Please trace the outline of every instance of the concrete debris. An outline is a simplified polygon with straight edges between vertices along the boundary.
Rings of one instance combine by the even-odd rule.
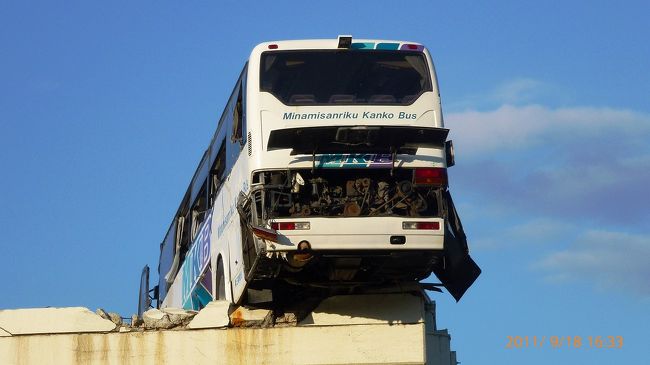
[[[230,322],[233,327],[270,327],[274,325],[273,311],[264,309],[251,309],[244,307],[238,307],[230,316]]]
[[[300,320],[296,313],[288,312],[278,314],[266,309],[254,309],[243,307],[238,307],[229,315],[233,305],[227,301],[213,301],[198,312],[179,309],[175,308],[151,309],[145,312],[142,319],[136,315],[132,315],[130,329],[142,328],[146,330],[175,329],[185,328],[190,329],[224,328],[229,327],[248,327],[253,328],[286,327],[296,326]]]
[[[107,312],[103,309],[102,308],[98,308],[95,313],[99,316],[104,319],[109,320],[115,324],[117,326],[122,326],[123,322],[121,316],[117,313],[111,312]]]
[[[289,327],[296,326],[298,322],[298,319],[295,313],[284,313],[284,314],[277,316],[275,316],[274,321],[274,326],[277,327]]]
[[[154,308],[143,313],[144,329],[169,329],[179,327],[185,327],[197,313],[193,311],[187,311],[180,309],[167,308],[160,310]]]
[[[110,316],[109,316],[108,312],[101,308],[99,308],[94,312],[103,319],[110,320]]]
[[[142,319],[136,314],[133,314],[131,318],[131,327],[141,327],[144,323]]]
[[[191,320],[198,312],[196,311],[190,311],[177,308],[165,308],[161,310],[165,313],[168,314],[172,323],[178,323],[184,326],[186,326]]]
[[[230,323],[230,318],[228,314],[230,309],[230,302],[223,300],[219,300],[217,301],[212,301],[197,314],[188,325],[189,330],[190,329],[219,328],[228,327]]]
[[[175,327],[176,325],[171,323],[169,316],[165,313],[157,309],[150,309],[143,313],[144,328],[149,329],[167,329]]]
[[[108,312],[109,318],[110,320],[118,326],[122,326],[123,322],[123,321],[120,314],[112,312],[110,312],[109,314]]]

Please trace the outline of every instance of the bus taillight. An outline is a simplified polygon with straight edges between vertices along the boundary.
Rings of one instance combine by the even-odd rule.
[[[402,228],[406,230],[406,229],[421,230],[440,230],[440,222],[435,221],[433,222],[403,222],[402,224]]]
[[[310,223],[308,222],[273,222],[275,223],[271,223],[271,228],[275,230],[309,230],[310,228]]]
[[[447,186],[448,182],[447,175],[447,170],[444,168],[418,168],[414,170],[414,184],[419,185],[430,185]]]

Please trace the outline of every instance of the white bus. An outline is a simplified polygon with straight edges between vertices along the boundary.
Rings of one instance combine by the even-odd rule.
[[[414,42],[355,39],[343,35],[337,39],[265,42],[255,47],[235,86],[214,135],[197,168],[160,248],[159,279],[156,295],[159,307],[203,308],[209,301],[221,299],[237,303],[250,303],[262,293],[285,287],[316,288],[334,291],[423,280],[434,272],[457,301],[481,272],[469,255],[465,236],[449,193],[446,168],[453,165],[453,150],[444,127],[436,75],[430,55],[422,45]]]

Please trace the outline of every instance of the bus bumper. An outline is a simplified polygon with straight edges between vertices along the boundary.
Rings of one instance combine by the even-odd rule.
[[[444,246],[445,227],[443,218],[391,217],[359,217],[327,218],[298,217],[294,218],[278,219],[271,221],[280,225],[277,242],[266,241],[267,252],[280,252],[295,251],[301,241],[307,241],[314,252],[336,250],[442,250]],[[292,225],[286,223],[309,223],[309,229],[286,229],[287,226],[292,227]],[[424,229],[410,228],[406,227],[418,226],[412,223],[423,223]],[[303,224],[295,224],[295,226],[306,226]]]

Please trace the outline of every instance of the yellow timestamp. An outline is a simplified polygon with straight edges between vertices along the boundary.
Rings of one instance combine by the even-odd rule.
[[[548,348],[594,348],[622,348],[624,341],[622,336],[538,336],[506,336],[506,343],[505,347],[514,349],[534,347],[539,348],[547,347]]]

